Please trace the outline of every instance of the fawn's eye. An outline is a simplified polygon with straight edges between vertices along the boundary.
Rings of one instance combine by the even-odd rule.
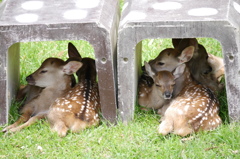
[[[156,86],[161,88],[162,86],[158,84],[156,84]]]
[[[43,70],[39,73],[42,74],[47,72],[47,70]]]
[[[158,65],[162,65],[161,66],[165,64],[162,62],[158,62]]]

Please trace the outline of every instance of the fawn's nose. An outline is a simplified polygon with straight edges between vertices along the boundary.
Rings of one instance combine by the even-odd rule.
[[[172,93],[170,92],[165,92],[164,94],[164,98],[167,99],[171,99],[172,95]]]

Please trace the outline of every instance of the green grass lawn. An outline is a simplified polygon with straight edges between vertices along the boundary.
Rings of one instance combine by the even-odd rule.
[[[181,158],[200,159],[225,159],[240,158],[240,123],[229,123],[227,105],[226,93],[222,92],[218,97],[221,105],[220,114],[224,122],[222,126],[215,130],[210,132],[202,132],[192,135],[187,139],[174,135],[161,136],[157,132],[160,116],[152,111],[148,112],[142,111],[136,104],[135,118],[125,126],[120,120],[117,125],[109,126],[103,121],[98,127],[88,129],[78,134],[69,133],[65,138],[59,138],[56,133],[51,132],[48,124],[44,119],[27,128],[15,134],[5,134],[0,131],[0,158],[14,159],[27,158],[59,159],[60,158],[98,158],[125,159],[132,158],[136,159],[140,158],[175,159]],[[50,42],[41,42],[21,43],[21,73],[20,84],[26,84],[25,78],[39,67],[42,61],[49,57],[58,57],[63,59],[67,59],[67,47],[68,41],[52,41]],[[151,39],[143,41],[143,52],[142,56],[143,61],[148,61],[157,56],[160,51],[167,47],[172,47],[170,39]],[[215,40],[206,38],[202,38],[198,41],[205,46],[208,52],[222,57],[221,45]],[[72,41],[83,57],[94,57],[94,50],[86,41]],[[14,122],[19,116],[17,108],[20,104],[13,101],[9,118],[9,124]],[[1,131],[6,125],[0,127]]]
[[[51,132],[48,124],[44,119],[35,124],[15,134],[5,134],[0,131],[0,158],[78,158],[157,158],[161,159],[172,158],[208,158],[236,158],[240,157],[240,123],[229,123],[228,118],[226,94],[224,92],[218,96],[221,104],[221,116],[225,123],[216,130],[209,132],[202,132],[192,135],[185,141],[181,137],[174,135],[162,136],[157,133],[157,128],[159,124],[160,116],[151,111],[147,112],[141,110],[136,106],[135,116],[134,120],[125,125],[120,122],[114,126],[108,126],[104,121],[97,127],[88,129],[78,134],[69,133],[65,138],[59,138],[56,133]],[[41,42],[21,43],[21,84],[26,84],[25,77],[37,69],[43,60],[51,56],[67,59],[67,47],[68,41],[52,41],[50,42]],[[157,56],[160,51],[167,47],[172,47],[170,39],[143,40],[143,60],[147,61]],[[212,39],[203,38],[198,40],[206,47],[207,51],[216,55],[221,56],[222,53],[220,44],[216,41]],[[72,41],[83,57],[94,57],[94,50],[86,41]],[[9,119],[11,124],[19,117],[17,109],[19,103],[14,103],[11,108],[11,113]],[[2,126],[0,130],[4,127]]]

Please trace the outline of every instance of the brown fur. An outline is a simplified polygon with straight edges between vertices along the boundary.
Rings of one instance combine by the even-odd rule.
[[[79,67],[83,64],[79,62],[70,62],[66,64],[63,60],[56,58],[47,58],[42,64],[39,69],[32,74],[27,77],[28,84],[35,86],[42,87],[44,88],[39,95],[32,99],[27,103],[23,107],[20,112],[21,114],[20,118],[13,124],[3,129],[3,132],[14,132],[19,131],[25,127],[29,126],[35,122],[39,119],[45,118],[50,106],[54,101],[58,97],[63,95],[67,89],[71,88],[71,74],[77,71]],[[21,125],[21,123],[25,123]]]
[[[145,61],[145,67],[148,74],[153,79],[154,83],[151,87],[144,87],[144,85],[139,85],[139,101],[138,99],[139,105],[143,106],[147,108],[158,109],[162,107],[165,103],[171,99],[173,90],[173,86],[175,85],[174,77],[172,73],[167,71],[162,71],[155,73],[152,71],[151,66],[147,63]]]
[[[39,87],[34,85],[28,85],[30,84],[23,86],[22,85],[17,93],[16,97],[16,101],[20,102],[23,101],[20,107],[20,108],[27,103],[38,96],[44,88]],[[77,53],[75,49],[71,49],[73,48],[71,43],[69,43],[68,50],[68,54],[69,58],[67,59],[66,63],[70,61],[81,61],[82,59],[78,52]],[[76,85],[76,81],[74,75],[71,75],[71,87],[74,87]]]
[[[94,126],[99,124],[99,120],[100,102],[98,90],[98,85],[96,81],[96,74],[95,61],[90,58],[83,58],[82,60],[83,66],[79,69],[77,73],[79,82],[75,87],[70,90],[62,97],[57,99],[52,105],[50,109],[49,113],[47,117],[53,131],[56,131],[60,137],[66,136],[68,130],[71,130],[73,132],[79,132],[87,127]],[[72,48],[70,49],[75,52],[77,51],[75,47],[71,44],[68,46]]]
[[[217,76],[216,75],[216,70],[213,70],[212,66],[217,67],[221,67],[223,65],[217,62],[215,57],[214,56],[214,60],[209,59],[209,55],[206,50],[204,46],[198,43],[196,38],[187,38],[185,39],[173,39],[172,42],[174,47],[180,51],[184,49],[189,46],[194,46],[195,48],[194,54],[192,58],[188,63],[187,61],[187,65],[193,78],[193,79],[209,88],[214,91],[217,92],[221,90],[222,88],[216,80],[211,77]],[[221,66],[217,66],[215,65],[219,65],[220,64]]]
[[[27,103],[38,96],[39,96],[39,95],[43,89],[43,88],[37,86],[29,85],[24,85],[26,86],[21,86],[18,92],[17,91],[16,101],[20,102],[23,101],[21,104],[20,109]]]
[[[194,47],[191,46],[184,49],[180,54],[178,50],[174,49],[166,49],[161,52],[157,58],[149,62],[150,67],[151,65],[151,73],[154,74],[158,74],[159,71],[169,71],[171,72],[175,70],[175,68],[183,63],[187,62],[191,59],[193,55]],[[139,105],[149,108],[158,109],[162,107],[165,103],[169,101],[169,99],[167,100],[162,97],[164,96],[159,95],[156,91],[152,93],[152,90],[157,90],[152,87],[155,87],[154,84],[153,75],[149,75],[145,73],[140,78],[138,87],[139,89],[139,94],[138,99]],[[170,91],[172,96],[174,96],[179,92],[178,90],[182,87],[176,84],[174,87],[173,94],[172,91],[173,87],[168,90]],[[169,86],[175,83],[172,78],[169,78]],[[155,101],[158,101],[157,105],[156,105]],[[155,82],[157,82],[156,80],[157,78],[154,77],[155,78]],[[158,79],[160,81],[163,79]]]
[[[208,54],[208,62],[212,68],[212,72],[210,73],[211,77],[211,79],[215,81],[218,85],[220,91],[223,87],[222,82],[221,84],[221,79],[223,78],[225,70],[224,67],[224,63],[222,58],[215,56],[209,53]]]
[[[198,132],[200,130],[212,130],[216,128],[220,125],[222,121],[218,114],[219,109],[219,105],[218,101],[213,92],[209,89],[200,84],[196,83],[191,77],[189,69],[183,64],[183,66],[180,66],[183,73],[184,81],[182,84],[183,88],[175,99],[173,99],[169,105],[165,105],[162,111],[163,116],[162,121],[158,129],[158,132],[163,135],[167,135],[169,133],[173,133],[181,136],[185,136],[194,132]]]

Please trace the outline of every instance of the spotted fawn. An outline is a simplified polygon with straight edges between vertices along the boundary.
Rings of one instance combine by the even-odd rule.
[[[79,132],[84,129],[88,127],[98,125],[99,123],[100,100],[98,90],[98,85],[96,81],[96,73],[95,60],[88,58],[81,58],[78,52],[76,55],[77,49],[69,42],[69,48],[70,54],[74,52],[76,57],[82,60],[83,65],[77,72],[78,80],[78,84],[67,92],[64,97],[58,98],[52,105],[49,112],[47,117],[50,124],[52,130],[57,132],[60,137],[63,137],[67,135],[68,130],[71,130],[73,132]]]
[[[39,69],[36,70],[33,74],[29,75],[26,79],[29,85],[43,88],[39,94],[33,98],[23,106],[20,112],[21,115],[17,121],[13,124],[3,129],[3,132],[14,132],[19,131],[24,128],[31,125],[39,119],[45,118],[48,112],[50,105],[54,102],[57,97],[61,96],[71,87],[72,81],[72,74],[78,70],[81,67],[82,63],[76,61],[64,62],[63,60],[56,58],[47,58],[42,64]]]
[[[179,94],[171,101],[169,105],[164,106],[164,111],[166,112],[162,112],[163,116],[161,120],[161,124],[159,125],[158,132],[163,135],[167,135],[169,133],[173,133],[181,136],[185,136],[190,134],[194,132],[197,132],[201,130],[212,130],[216,128],[220,125],[222,121],[218,114],[219,110],[219,103],[213,92],[208,88],[198,83],[192,79],[189,69],[184,63],[177,68],[179,72],[183,74],[184,79],[182,82],[183,87]]]
[[[156,59],[149,62],[149,64],[145,62],[145,67],[147,66],[139,80],[138,87],[139,90],[138,95],[138,101],[139,105],[149,108],[155,109],[159,109],[160,108],[174,96],[178,93],[181,86],[177,84],[175,85],[175,81],[178,75],[173,76],[171,72],[174,72],[177,66],[187,62],[191,59],[193,55],[194,47],[190,46],[186,48],[181,52],[180,52],[176,49],[170,48],[163,50]],[[161,86],[161,88],[157,88],[157,87]],[[165,95],[161,94],[165,92]],[[161,77],[166,77],[164,78],[159,78]],[[159,79],[157,76],[158,73]],[[173,90],[173,86],[174,84],[174,88]],[[162,75],[165,74],[164,76]],[[158,83],[160,82],[161,84]]]

